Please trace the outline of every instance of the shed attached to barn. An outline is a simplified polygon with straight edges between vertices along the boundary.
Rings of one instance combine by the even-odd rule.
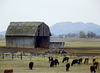
[[[43,22],[11,22],[9,26],[8,27],[7,31],[6,32],[6,46],[8,47],[12,47],[27,48],[49,48],[50,39],[51,33],[48,26]]]
[[[62,38],[54,37],[50,37],[50,44],[49,48],[64,48],[65,44],[65,40]]]

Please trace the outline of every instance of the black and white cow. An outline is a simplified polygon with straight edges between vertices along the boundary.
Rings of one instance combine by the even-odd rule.
[[[53,61],[53,57],[47,57],[49,58],[49,62],[52,61]]]
[[[50,67],[56,66],[58,64],[59,66],[59,62],[58,59],[56,59],[52,61],[51,60]]]
[[[80,64],[79,59],[74,59],[71,64],[71,66],[72,66],[77,63],[78,64]]]
[[[86,58],[84,62],[84,64],[87,63],[88,65],[89,59],[90,58]]]
[[[69,57],[64,57],[62,61],[64,64],[64,61],[68,61],[67,62],[69,61]]]

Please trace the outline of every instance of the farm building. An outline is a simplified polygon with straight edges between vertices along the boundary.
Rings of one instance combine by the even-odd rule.
[[[8,47],[12,47],[27,48],[49,48],[50,39],[51,33],[48,26],[43,22],[11,22],[7,29],[6,34],[6,46]]]
[[[65,42],[63,38],[54,37],[50,37],[50,46],[48,47],[53,48],[64,48]]]

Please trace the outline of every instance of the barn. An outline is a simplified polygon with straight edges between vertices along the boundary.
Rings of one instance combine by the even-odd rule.
[[[50,40],[50,44],[49,48],[64,48],[65,44],[65,40],[62,38],[56,37],[52,37],[51,35]]]
[[[11,22],[7,29],[6,33],[5,37],[6,35],[6,45],[7,47],[11,47],[26,48],[49,48],[50,39],[51,33],[49,27],[43,22]]]

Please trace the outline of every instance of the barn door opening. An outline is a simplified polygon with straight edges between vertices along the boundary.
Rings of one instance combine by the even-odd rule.
[[[37,36],[36,39],[35,48],[48,48],[49,46],[49,37],[39,36]]]

